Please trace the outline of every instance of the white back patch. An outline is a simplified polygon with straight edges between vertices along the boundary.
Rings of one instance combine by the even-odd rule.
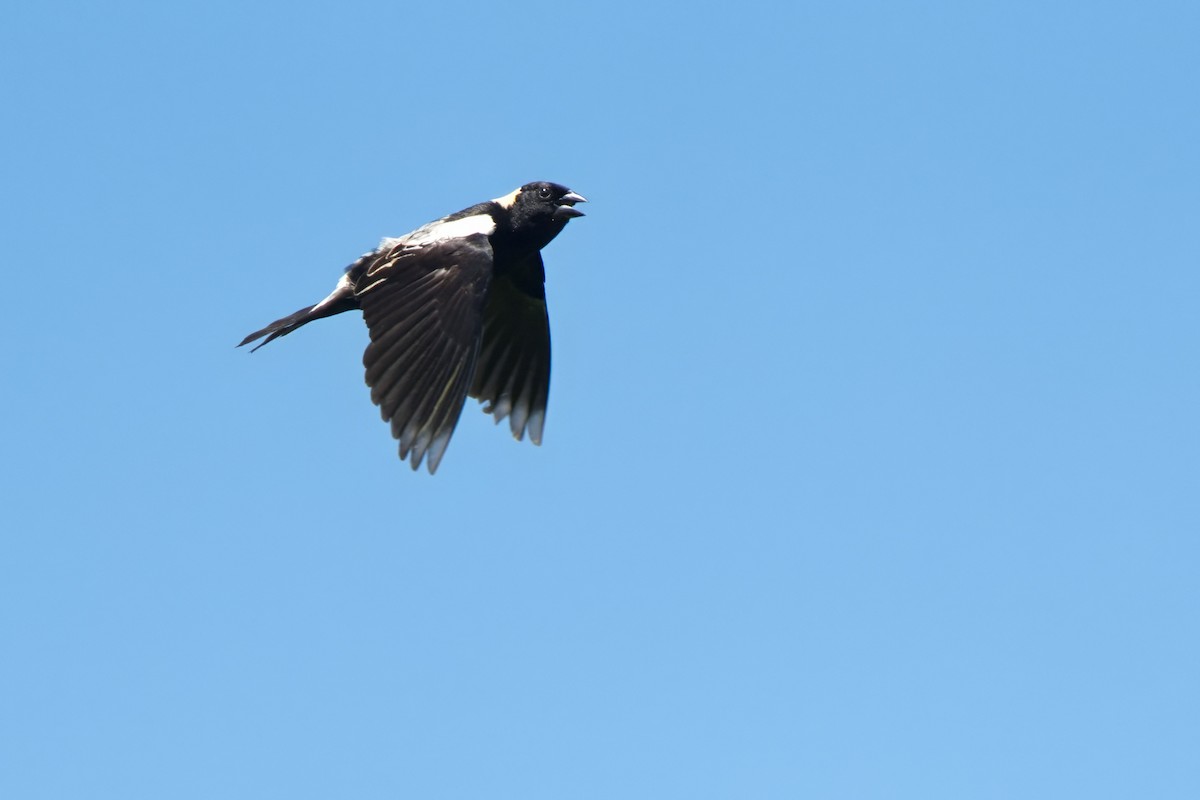
[[[488,214],[478,214],[451,221],[439,221],[422,227],[397,241],[397,244],[401,242],[407,246],[419,246],[449,239],[464,238],[479,234],[489,236],[495,229],[495,221]]]

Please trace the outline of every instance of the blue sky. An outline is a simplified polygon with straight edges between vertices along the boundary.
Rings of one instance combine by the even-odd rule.
[[[1,25],[0,237],[11,277],[2,327],[4,532],[0,557],[0,796],[15,798],[949,798],[1200,797],[1200,543],[1197,305],[1200,300],[1200,114],[1196,102],[1200,13],[1193,3],[747,3],[709,8],[680,4],[217,3],[23,4]],[[516,444],[471,403],[435,478],[402,464],[362,382],[365,328],[355,314],[323,321],[251,355],[232,347],[247,332],[326,295],[347,263],[379,240],[536,178],[565,182],[592,203],[545,252],[555,352],[545,445]]]

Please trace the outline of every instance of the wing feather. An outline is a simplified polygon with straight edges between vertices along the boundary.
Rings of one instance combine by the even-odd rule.
[[[359,283],[364,289],[357,297],[372,339],[363,356],[367,384],[384,420],[389,422],[402,459],[409,459],[414,471],[424,461],[430,473],[435,473],[456,426],[472,380],[483,329],[485,303],[492,274],[492,250],[485,235],[475,234],[463,237],[433,241],[417,247],[400,242],[369,265]]]
[[[550,372],[550,329],[544,290],[544,268],[540,253],[536,253],[493,279],[484,315],[481,352],[470,394],[484,402],[484,412],[492,415],[498,423],[508,416],[512,435],[520,441],[527,431],[534,444],[541,444],[548,395]]]

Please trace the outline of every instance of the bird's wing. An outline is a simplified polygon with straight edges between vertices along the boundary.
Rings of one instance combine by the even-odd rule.
[[[355,280],[355,296],[361,306],[371,339],[363,358],[372,399],[380,407],[383,420],[389,421],[402,459],[409,457],[415,471],[426,456],[429,473],[435,472],[452,435],[471,384],[483,326],[483,308],[492,274],[493,256],[487,237],[479,233],[458,238],[445,239],[418,246],[397,243],[380,251]]]
[[[541,444],[548,396],[551,354],[550,332],[544,286],[545,277],[541,254],[536,253],[494,277],[484,313],[483,339],[479,359],[470,394],[484,402],[484,411],[493,415],[498,423],[508,415],[513,436],[520,441],[527,429],[532,443]]]

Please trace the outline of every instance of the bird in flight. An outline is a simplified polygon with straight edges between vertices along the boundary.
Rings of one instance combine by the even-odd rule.
[[[541,251],[571,220],[584,214],[574,207],[587,199],[554,182],[533,182],[499,198],[467,207],[397,238],[384,238],[379,246],[348,266],[330,296],[248,335],[238,347],[263,339],[253,350],[312,321],[361,308],[371,341],[362,357],[372,398],[399,443],[399,453],[416,471],[424,460],[431,475],[437,470],[468,396],[479,399],[498,423],[507,416],[514,439],[521,440],[527,431],[532,443],[541,444],[549,388],[550,334],[544,287],[545,277]]]

